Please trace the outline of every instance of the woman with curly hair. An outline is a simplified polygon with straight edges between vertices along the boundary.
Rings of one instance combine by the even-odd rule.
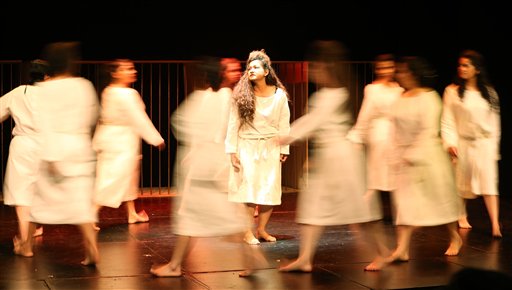
[[[290,125],[290,112],[288,104],[289,97],[286,89],[279,79],[271,65],[271,60],[263,49],[251,52],[246,63],[246,68],[240,80],[234,88],[233,101],[228,124],[227,135],[225,141],[226,153],[230,154],[232,166],[230,174],[228,196],[230,201],[244,203],[248,213],[248,218],[253,219],[255,207],[259,208],[258,223],[255,234],[250,227],[247,231],[243,240],[249,244],[259,244],[259,239],[270,242],[275,242],[276,238],[267,233],[266,226],[272,213],[273,206],[281,204],[281,163],[286,161],[289,151],[289,145],[279,145],[277,141],[278,137],[289,133]]]

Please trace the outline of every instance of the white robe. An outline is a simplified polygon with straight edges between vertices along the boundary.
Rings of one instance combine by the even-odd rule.
[[[437,92],[433,91],[419,92],[416,96],[400,97],[393,105],[393,109],[391,114],[394,125],[394,165],[396,172],[396,188],[392,195],[396,210],[396,225],[429,226],[441,225],[457,221],[463,212],[463,203],[457,192],[454,173],[448,153],[444,150],[440,134],[440,122],[442,106],[441,98]]]
[[[286,93],[281,89],[277,89],[274,95],[267,97],[256,97],[256,109],[253,123],[239,129],[240,122],[236,106],[232,105],[229,118],[226,140],[225,139],[226,153],[238,153],[242,169],[236,173],[231,166],[229,184],[229,199],[236,202],[269,205],[281,205],[282,186],[281,181],[281,169],[280,154],[289,154],[289,145],[279,146],[276,141],[278,136],[288,135],[290,126],[290,112]]]
[[[457,86],[452,84],[447,87],[443,95],[444,107],[442,122],[442,135],[446,147],[457,147],[458,155],[456,166],[456,178],[457,186],[461,195],[466,198],[475,198],[483,194],[490,195],[498,195],[498,161],[500,157],[500,150],[501,128],[499,112],[491,109],[489,104],[478,91],[466,90],[464,97],[461,101],[457,91]]]
[[[4,204],[14,206],[30,206],[36,189],[35,185],[37,180],[40,161],[40,143],[37,126],[37,94],[39,87],[32,85],[22,85],[12,90],[0,98],[0,121],[4,121],[10,116],[14,119],[15,125],[12,132],[13,137],[10,143],[4,182],[3,186]]]
[[[40,111],[42,145],[41,152],[41,176],[37,182],[37,192],[34,196],[33,204],[31,208],[31,221],[44,224],[79,224],[97,222],[97,217],[92,200],[95,173],[96,155],[92,148],[92,131],[97,121],[99,110],[99,104],[95,88],[89,80],[79,77],[44,81],[38,84],[41,89],[41,96],[38,100]],[[47,168],[50,163],[54,165],[60,175],[51,175]]]
[[[357,122],[348,134],[348,138],[353,141],[359,143],[364,143],[366,146],[367,167],[367,185],[370,190],[392,191],[394,188],[394,175],[390,166],[390,162],[389,158],[392,152],[391,129],[392,125],[389,116],[389,112],[393,103],[401,94],[404,89],[396,85],[372,84],[365,85],[364,92],[364,96],[361,108],[358,115]]]
[[[229,169],[231,165],[229,156],[225,154],[224,142],[231,98],[231,90],[226,87],[215,92],[211,89],[194,91],[177,109],[171,117],[171,123],[175,137],[182,143],[183,157],[179,159],[175,167],[181,170],[178,195],[178,199],[174,205],[173,230],[175,234],[182,235],[200,237],[221,236],[244,232],[249,226],[249,222],[245,208],[242,204],[228,201],[228,185]]]
[[[158,145],[164,141],[145,111],[145,106],[139,93],[131,88],[112,87],[108,86],[102,93],[100,121],[96,129],[93,140],[94,149],[98,155],[94,201],[99,205],[116,208],[123,202],[137,199],[139,191],[139,180],[141,153],[141,138],[151,145]]]
[[[314,150],[310,158],[309,177],[306,185],[302,184],[298,199],[296,221],[300,223],[325,226],[351,224],[377,220],[382,218],[382,212],[376,195],[370,191],[367,195],[364,152],[361,146],[347,139],[346,135],[352,125],[352,113],[347,109],[348,93],[345,88],[323,88],[310,97],[310,108],[309,112],[292,123],[290,135],[294,140],[309,138],[313,145]]]

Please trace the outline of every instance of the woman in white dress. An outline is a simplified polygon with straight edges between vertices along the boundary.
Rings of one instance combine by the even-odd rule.
[[[42,143],[40,176],[37,181],[37,191],[34,197],[30,212],[31,223],[29,227],[29,236],[35,231],[35,223],[48,224],[70,224],[77,225],[81,231],[85,250],[85,258],[81,263],[85,265],[95,265],[99,260],[99,254],[97,246],[97,234],[93,227],[97,217],[92,198],[94,189],[96,155],[92,147],[92,134],[99,115],[99,105],[96,91],[92,83],[84,78],[75,76],[77,69],[77,61],[80,56],[78,42],[58,42],[49,44],[45,49],[45,58],[49,65],[49,77],[46,81],[37,83],[40,88],[38,100],[41,126],[41,139]],[[25,256],[32,256],[32,238],[18,245],[18,254]]]
[[[391,122],[389,116],[389,112],[393,103],[401,94],[403,90],[394,79],[395,73],[395,63],[394,56],[390,54],[377,55],[374,65],[376,78],[373,82],[365,86],[364,91],[364,96],[356,123],[349,133],[348,138],[353,141],[359,143],[363,143],[366,145],[367,169],[367,182],[368,190],[373,194],[378,193],[378,191],[389,192],[394,189],[394,175],[391,169],[389,157],[392,150],[391,145]]]
[[[226,151],[231,157],[232,168],[230,173],[229,200],[235,202],[244,203],[247,208],[248,217],[253,220],[256,205],[259,211],[256,233],[250,227],[245,236],[245,241],[250,244],[260,244],[259,239],[269,242],[275,242],[276,238],[267,232],[266,227],[272,214],[273,206],[281,204],[282,187],[281,180],[281,163],[286,161],[289,151],[289,145],[277,145],[278,136],[288,135],[290,122],[289,100],[287,91],[272,68],[270,59],[263,49],[251,52],[246,63],[246,69],[233,91],[233,105],[230,113],[226,139],[225,141]]]
[[[280,268],[279,271],[290,271],[311,272],[318,243],[327,226],[365,223],[380,220],[383,216],[374,195],[367,195],[364,151],[361,146],[352,142],[346,136],[353,125],[352,100],[347,89],[348,71],[342,62],[346,60],[346,50],[341,43],[333,41],[317,41],[312,44],[309,57],[309,74],[311,81],[320,88],[309,99],[310,111],[292,123],[290,135],[281,138],[280,144],[288,144],[309,138],[315,148],[310,158],[309,175],[307,186],[303,184],[298,197],[296,222],[300,224],[300,247],[298,259]],[[381,230],[377,223],[368,223],[363,229],[369,234],[370,242],[378,252],[378,257],[364,269],[368,270],[378,270],[388,250],[381,242]]]
[[[29,225],[30,208],[36,188],[36,182],[38,177],[40,150],[39,130],[37,126],[36,118],[38,107],[36,102],[39,88],[35,83],[42,81],[47,77],[47,73],[48,67],[47,63],[41,60],[35,60],[30,63],[29,80],[28,84],[19,86],[6,94],[0,98],[0,121],[3,122],[11,115],[15,123],[12,133],[13,137],[10,144],[5,176],[3,187],[4,201],[4,205],[14,206],[17,214],[19,231],[17,236],[15,236],[15,245],[21,241],[26,241],[28,237]],[[36,230],[35,236],[42,234],[42,226]]]
[[[146,113],[143,101],[139,93],[130,86],[137,80],[137,72],[132,61],[125,59],[119,59],[107,64],[107,76],[110,80],[107,87],[103,89],[101,96],[101,114],[93,139],[93,145],[98,157],[94,201],[97,205],[98,211],[105,206],[117,209],[124,202],[126,207],[128,223],[146,222],[150,219],[144,210],[137,212],[135,208],[135,201],[139,194],[139,181],[141,153],[141,138],[148,143],[162,150],[165,146],[164,140]]]
[[[482,196],[488,212],[492,228],[492,236],[496,238],[502,238],[499,220],[498,162],[500,155],[501,124],[500,119],[500,107],[498,95],[488,79],[483,57],[480,53],[472,50],[465,50],[459,55],[456,81],[446,87],[443,95],[444,105],[442,120],[442,136],[446,146],[455,163],[456,171],[456,181],[459,192],[464,199],[472,199]],[[459,221],[459,228],[472,228],[465,214]]]
[[[403,57],[397,64],[397,70],[396,79],[405,90],[398,100],[393,104],[391,113],[394,129],[394,165],[396,172],[396,189],[393,193],[393,199],[396,209],[397,247],[387,261],[409,261],[410,238],[415,228],[425,226],[435,226],[444,225],[448,228],[450,243],[444,254],[450,256],[457,255],[462,245],[462,240],[457,231],[457,221],[461,215],[462,209],[462,200],[456,191],[454,173],[449,156],[444,149],[440,135],[440,123],[442,107],[441,96],[432,88],[435,77],[435,72],[424,59],[417,57]]]
[[[224,143],[232,94],[232,90],[227,87],[220,88],[221,82],[220,63],[217,58],[205,58],[200,64],[201,79],[207,84],[206,88],[197,89],[190,94],[175,111],[171,118],[171,123],[175,137],[187,147],[182,149],[186,153],[178,165],[182,171],[181,190],[178,194],[179,199],[174,203],[173,231],[178,237],[170,261],[165,265],[152,267],[151,273],[159,277],[177,277],[182,275],[182,263],[189,249],[191,243],[198,237],[233,236],[240,244],[241,250],[251,251],[248,245],[243,242],[243,238],[249,224],[246,215],[245,207],[240,203],[229,202],[227,193],[230,164],[229,156],[225,154]],[[250,262],[246,261],[247,270],[240,276],[250,275],[252,269]],[[241,255],[247,257],[251,255]]]

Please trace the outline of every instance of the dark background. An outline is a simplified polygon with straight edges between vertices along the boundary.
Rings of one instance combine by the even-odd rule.
[[[464,48],[478,49],[487,59],[489,72],[492,80],[502,94],[509,93],[507,86],[508,67],[512,64],[507,54],[511,49],[510,38],[512,27],[506,1],[459,1],[419,0],[395,1],[315,0],[302,3],[298,1],[240,1],[234,2],[210,1],[205,3],[187,0],[178,1],[166,0],[113,0],[53,1],[37,2],[7,0],[0,3],[0,60],[28,60],[39,57],[43,46],[51,41],[70,40],[81,41],[84,60],[105,60],[122,57],[138,60],[190,60],[201,54],[232,56],[245,60],[251,50],[264,48],[273,60],[301,60],[306,47],[313,39],[330,38],[341,40],[350,50],[352,59],[365,61],[373,59],[377,53],[392,52],[398,54],[420,55],[427,58],[437,69],[440,76],[439,89],[450,82],[453,76],[458,53]]]
[[[32,59],[38,57],[44,45],[49,42],[64,40],[77,40],[82,42],[83,58],[87,60],[102,60],[120,57],[127,57],[137,60],[169,60],[191,59],[200,54],[211,54],[221,56],[232,56],[245,60],[250,50],[264,48],[273,60],[301,60],[307,44],[317,38],[332,38],[341,40],[350,48],[352,60],[372,60],[375,55],[382,52],[418,55],[428,58],[440,72],[443,84],[449,82],[453,74],[457,55],[463,48],[472,48],[481,51],[487,57],[490,74],[495,82],[503,82],[501,74],[507,66],[503,62],[512,47],[508,44],[511,30],[510,17],[504,1],[441,1],[435,0],[393,1],[353,1],[319,0],[302,3],[298,1],[243,1],[231,2],[213,1],[202,3],[198,1],[130,0],[50,1],[40,2],[18,1],[9,0],[1,2],[0,33],[0,59]]]
[[[438,85],[439,90],[449,83],[454,75],[457,56],[462,49],[471,48],[480,51],[486,58],[490,76],[501,98],[503,135],[502,142],[501,181],[500,185],[503,195],[509,195],[509,149],[510,68],[512,64],[509,54],[512,48],[510,42],[512,27],[506,1],[414,1],[323,1],[239,1],[233,2],[211,1],[204,3],[198,1],[128,0],[57,1],[35,2],[10,0],[0,3],[0,60],[29,60],[39,57],[44,45],[52,41],[71,40],[82,42],[83,60],[105,60],[122,57],[138,60],[190,60],[201,54],[236,57],[244,61],[251,50],[264,48],[273,60],[302,60],[305,48],[314,39],[337,39],[345,43],[350,50],[352,60],[368,61],[373,59],[377,53],[392,52],[398,55],[406,54],[426,57],[436,68],[440,77]]]

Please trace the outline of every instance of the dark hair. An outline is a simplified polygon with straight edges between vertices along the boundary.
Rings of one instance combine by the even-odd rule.
[[[74,75],[78,73],[78,65],[77,61],[81,59],[80,46],[80,42],[54,42],[46,45],[43,51],[43,58],[48,62],[49,68],[48,74],[51,76],[67,73]]]
[[[340,87],[348,87],[349,73],[350,68],[348,63],[345,63],[348,57],[348,51],[343,44],[335,40],[316,40],[310,44],[305,57],[308,61],[320,62],[330,64],[328,67],[329,73],[334,76]]]
[[[220,58],[212,56],[202,56],[198,68],[200,72],[203,76],[208,87],[209,85],[216,92],[220,87],[222,80],[221,67]]]
[[[240,127],[242,127],[246,124],[252,124],[254,117],[256,108],[255,107],[255,97],[253,85],[248,75],[250,63],[257,60],[261,62],[264,69],[270,71],[265,78],[266,85],[273,85],[283,90],[289,100],[288,92],[280,80],[272,66],[270,58],[266,53],[264,49],[260,50],[254,50],[249,53],[249,57],[246,61],[246,68],[241,78],[234,88],[233,93],[234,101],[237,107],[240,120]]]
[[[112,73],[116,72],[119,67],[122,63],[128,62],[132,62],[132,60],[128,59],[115,59],[102,64],[100,71],[100,74],[99,83],[97,87],[98,92],[102,92],[113,80],[112,75]]]
[[[350,63],[347,62],[349,53],[348,50],[344,44],[336,40],[316,40],[311,43],[306,51],[305,58],[308,61],[324,63],[328,74],[334,77],[335,83],[329,85],[331,86],[342,87],[346,88],[349,94],[349,100],[345,108],[354,113],[355,98],[354,87],[350,82],[352,76],[351,71]]]
[[[421,87],[426,87],[434,89],[437,82],[438,75],[436,71],[425,58],[417,56],[405,56],[400,58],[401,59],[397,62],[406,64],[413,77],[414,77]]]
[[[380,54],[375,57],[375,62],[393,61],[395,61],[395,57],[394,54],[390,53],[382,53],[384,54]]]
[[[32,85],[37,82],[43,81],[46,75],[48,75],[48,64],[45,60],[37,59],[30,62],[29,72],[29,76],[28,85]]]
[[[484,57],[479,53],[477,51],[468,49],[461,52],[458,59],[463,58],[469,59],[471,63],[479,73],[476,76],[476,84],[478,89],[481,93],[483,98],[488,102],[492,110],[496,111],[500,111],[499,99],[497,94],[494,89],[489,80],[487,71],[485,65]],[[457,75],[454,83],[458,85],[458,94],[461,99],[465,98],[464,97],[464,93],[466,89],[466,80],[461,78]]]

